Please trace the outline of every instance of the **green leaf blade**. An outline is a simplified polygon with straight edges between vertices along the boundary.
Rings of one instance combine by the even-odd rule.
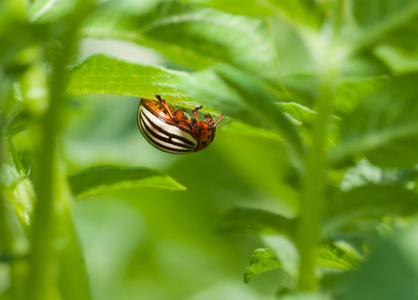
[[[362,29],[359,35],[359,39],[353,44],[361,49],[363,47],[374,46],[378,43],[386,43],[399,48],[410,50],[417,50],[416,43],[411,43],[411,37],[410,33],[416,34],[418,27],[417,23],[418,11],[418,3],[413,0],[380,0],[370,1],[354,0],[350,2],[352,14],[358,26]]]
[[[277,74],[276,67],[271,63],[275,58],[276,54],[269,42],[267,29],[263,20],[244,16],[237,16],[213,9],[173,1],[163,3],[148,14],[139,17],[127,16],[110,13],[94,19],[84,27],[83,35],[88,37],[111,38],[126,40],[155,49],[172,60],[193,69],[203,69],[215,63],[228,63],[252,73],[257,77],[266,79],[275,78]]]
[[[281,233],[289,236],[293,236],[296,225],[296,220],[290,219],[284,217],[264,210],[239,207],[234,207],[221,216],[215,227],[216,232],[229,233],[242,233],[240,232],[249,233]]]
[[[185,190],[186,188],[178,183],[170,177],[153,170],[145,168],[129,168],[104,166],[95,168],[87,169],[69,176],[69,181],[71,189],[75,197],[78,199],[97,194],[105,191],[144,187],[156,188],[172,190]]]
[[[339,199],[328,204],[325,213],[325,228],[342,228],[351,224],[355,221],[364,220],[375,220],[383,217],[396,215],[401,216],[410,216],[418,213],[418,196],[413,192],[406,189],[400,185],[382,185],[368,184],[353,189],[340,195]]]
[[[323,14],[315,0],[303,0],[285,1],[271,0],[267,0],[275,10],[279,16],[283,16],[293,22],[297,21],[302,24],[307,25],[311,28],[318,29],[322,23],[323,19]]]
[[[387,238],[374,241],[371,254],[367,261],[362,264],[358,270],[350,274],[343,283],[347,288],[338,299],[347,300],[356,300],[361,299],[380,300],[403,299],[412,300],[418,298],[418,290],[415,283],[418,279],[418,263],[416,257],[416,250],[418,247],[418,228],[416,223],[408,228],[406,228]]]
[[[255,250],[251,258],[249,266],[246,269],[244,273],[244,282],[247,283],[256,275],[270,271],[278,269],[282,267],[282,265],[278,259],[277,259],[272,250],[264,248],[260,248]]]
[[[96,55],[90,57],[71,72],[69,82],[67,88],[67,93],[74,95],[101,94],[107,94],[133,96],[151,99],[155,99],[155,95],[158,94],[169,100],[176,100],[180,102],[189,102],[190,100],[185,93],[180,90],[178,84],[181,79],[189,75],[184,72],[174,71],[162,67],[150,66],[145,66],[123,61],[103,55]]]
[[[32,4],[29,10],[29,19],[33,22],[39,22],[41,23],[46,22],[50,22],[55,21],[62,17],[68,13],[68,11],[72,11],[75,7],[78,1],[72,0],[35,0]]]
[[[353,256],[329,244],[325,244],[319,248],[319,264],[323,267],[332,268],[330,269],[347,270],[354,269],[358,264],[358,259]]]
[[[182,2],[209,7],[221,10],[235,14],[251,16],[269,16],[274,15],[274,10],[271,9],[271,6],[268,1],[248,0],[231,0],[227,1],[221,0],[182,0]]]
[[[418,197],[412,192],[399,185],[379,185],[370,184],[355,188],[343,194],[340,206],[333,206],[331,211],[327,214],[358,212],[362,211],[361,215],[366,216],[382,216],[382,214],[397,214],[405,216],[418,212]]]
[[[418,157],[415,150],[418,143],[418,105],[416,100],[418,96],[415,86],[418,79],[418,74],[414,73],[394,78],[389,81],[380,89],[364,98],[357,108],[350,113],[344,120],[342,124],[342,141],[340,145],[330,153],[331,161],[337,163],[345,160],[357,154],[366,155],[371,162],[376,165],[386,167],[407,167],[412,165],[418,163]]]

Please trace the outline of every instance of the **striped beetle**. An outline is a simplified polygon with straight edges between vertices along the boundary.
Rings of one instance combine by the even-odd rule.
[[[216,127],[223,117],[222,114],[215,123],[212,115],[205,115],[205,121],[200,121],[198,117],[198,110],[203,107],[199,106],[192,110],[192,112],[195,118],[190,118],[185,108],[177,109],[167,104],[159,95],[155,97],[160,101],[145,99],[141,99],[138,109],[137,118],[138,126],[142,134],[150,144],[159,149],[166,152],[179,154],[199,151],[209,146],[214,139],[216,132]]]

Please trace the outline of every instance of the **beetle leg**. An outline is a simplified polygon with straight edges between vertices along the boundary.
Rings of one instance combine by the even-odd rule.
[[[185,115],[187,119],[191,121],[191,118],[188,113],[186,109],[185,108],[181,108],[184,113],[184,115]]]
[[[192,112],[196,120],[197,127],[198,126],[200,126],[200,123],[198,115],[198,110],[202,108],[202,106],[199,106],[195,108],[192,111]]]
[[[162,99],[160,95],[156,94],[156,97],[164,107],[167,111],[170,117],[174,122],[179,123],[179,120],[177,118],[172,112],[169,106],[164,99]]]
[[[224,115],[220,115],[216,122],[212,125],[211,125],[209,129],[216,128],[216,127],[222,119],[223,119]]]

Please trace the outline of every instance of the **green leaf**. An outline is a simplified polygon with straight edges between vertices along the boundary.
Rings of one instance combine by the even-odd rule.
[[[299,293],[294,293],[287,295],[282,296],[281,295],[280,300],[332,300],[331,296],[327,293],[319,292],[297,292]]]
[[[354,188],[368,184],[383,185],[401,185],[406,187],[411,184],[418,174],[418,169],[414,168],[392,169],[394,168],[380,168],[373,165],[365,159],[363,159],[354,166],[348,169],[345,173],[340,185],[341,190],[348,191]]]
[[[356,47],[374,46],[377,42],[383,42],[406,49],[416,49],[416,44],[411,39],[418,31],[418,24],[417,20],[418,14],[418,2],[414,0],[375,0],[373,1],[351,0],[351,8],[352,14],[358,26],[362,31],[357,42],[353,44]]]
[[[273,130],[279,133],[292,148],[295,154],[299,159],[303,156],[304,150],[299,135],[294,126],[278,107],[275,103],[279,100],[264,86],[250,77],[235,69],[225,65],[216,65],[213,69],[209,69],[197,73],[185,79],[182,86],[189,91],[192,96],[204,103],[214,107],[223,113],[236,119],[254,126]]]
[[[246,269],[244,273],[244,282],[247,283],[256,275],[273,270],[279,269],[282,266],[279,260],[278,260],[271,249],[260,248],[255,250],[251,258],[249,266]]]
[[[95,168],[87,169],[69,176],[69,183],[74,196],[79,199],[106,191],[124,189],[130,188],[147,187],[174,190],[185,190],[186,188],[178,183],[173,179],[154,170],[143,168],[129,168],[104,166]]]
[[[340,162],[357,154],[361,154],[366,155],[373,164],[386,167],[406,167],[418,163],[418,157],[415,150],[418,143],[418,102],[416,101],[418,93],[415,87],[418,78],[418,74],[410,74],[395,78],[389,81],[380,89],[376,93],[366,96],[358,107],[348,116],[344,120],[342,124],[342,141],[339,147],[338,147],[329,154],[333,163]]]
[[[162,67],[150,66],[145,66],[123,61],[103,55],[96,55],[90,57],[70,73],[70,79],[67,88],[67,93],[74,95],[101,94],[107,94],[133,96],[151,99],[155,99],[155,95],[159,94],[165,99],[169,100],[176,104],[190,107],[194,107],[190,102],[190,98],[183,92],[179,88],[179,83],[182,78],[187,78],[188,74],[185,72],[174,71]]]
[[[360,219],[364,220],[381,218],[388,215],[395,215],[408,216],[418,213],[418,196],[412,192],[398,185],[386,186],[370,184],[355,188],[347,192],[341,194],[340,198],[333,201],[328,204],[325,214],[327,218],[325,221],[325,227],[330,226],[334,229],[348,224],[352,224],[355,219]]]
[[[293,236],[297,225],[296,220],[287,218],[264,210],[240,207],[234,207],[222,215],[217,222],[214,229],[218,232],[235,233],[245,232],[254,233],[272,233],[270,232],[281,233],[289,236]]]
[[[260,78],[272,79],[276,77],[277,73],[275,65],[271,63],[275,58],[276,53],[269,42],[268,33],[263,20],[241,16],[236,16],[216,10],[168,0],[146,15],[137,17],[116,14],[112,12],[100,14],[83,28],[83,34],[88,37],[113,38],[128,40],[144,46],[154,48],[174,61],[191,68],[198,69],[206,68],[214,63],[221,62],[228,63],[243,69]]]
[[[295,74],[289,75],[281,78],[281,83],[283,86],[285,88],[300,99],[302,104],[307,106],[312,107],[318,96],[319,83],[317,77],[312,75],[302,74]]]
[[[358,264],[358,261],[356,257],[339,249],[334,246],[330,244],[327,244],[319,247],[319,262],[318,262],[320,266],[334,269],[343,270],[347,270],[355,268]]]
[[[319,29],[320,25],[322,24],[323,16],[321,11],[315,0],[290,0],[286,1],[274,0],[264,0],[269,3],[279,16],[292,23],[296,21],[310,26],[310,27]]]
[[[298,278],[300,261],[299,253],[295,245],[291,240],[284,236],[280,235],[265,234],[261,236],[263,241],[273,252],[282,265],[282,269],[287,273],[294,279]]]
[[[415,53],[409,54],[388,45],[380,45],[375,51],[375,55],[379,57],[383,61],[397,74],[404,74],[418,71],[418,54],[416,50]]]
[[[59,215],[59,227],[62,231],[59,236],[65,236],[65,243],[60,247],[58,256],[59,272],[57,276],[59,287],[62,294],[61,296],[63,300],[72,300],[72,295],[77,294],[77,299],[84,300],[91,300],[91,289],[83,254],[77,233],[75,230],[72,217],[67,202],[60,204],[67,206],[63,212]]]
[[[77,4],[77,0],[35,0],[32,4],[29,10],[29,19],[33,22],[39,22],[39,23],[55,21],[67,14],[75,8]]]
[[[222,0],[182,0],[182,2],[210,7],[236,14],[251,16],[268,16],[277,15],[293,22],[298,22],[310,25],[317,28],[320,24],[322,19],[322,13],[314,0],[298,0],[288,1],[266,0],[230,0],[226,1]]]
[[[344,81],[339,84],[337,91],[336,99],[334,103],[334,108],[339,115],[345,116],[349,114],[360,104],[364,97],[370,94],[377,92],[385,83],[389,81],[389,77],[385,77],[377,77],[365,79],[361,79],[349,80]]]
[[[312,83],[308,80],[304,80],[304,77],[313,77],[317,75],[317,64],[315,52],[315,47],[312,46],[312,42],[318,39],[319,35],[311,30],[305,30],[304,26],[300,26],[279,18],[269,18],[267,21],[271,42],[277,53],[277,60],[270,62],[277,64],[280,75],[280,83],[284,85],[285,78],[288,76],[297,76],[305,82],[298,82],[298,79],[294,80],[295,85],[299,88],[306,90],[310,88],[303,85]],[[292,51],[288,51],[291,44]]]
[[[182,0],[182,2],[192,4],[204,6],[209,7],[228,12],[235,14],[251,16],[269,16],[274,15],[274,9],[269,1],[249,0],[231,0],[227,1],[221,0]]]
[[[344,74],[344,78],[357,79],[366,79],[379,76],[385,76],[390,75],[393,73],[387,65],[384,60],[379,57],[375,55],[374,48],[373,51],[364,51],[356,54],[347,58],[343,63],[341,67],[341,74]]]
[[[280,108],[294,125],[295,125],[302,139],[305,144],[310,145],[312,138],[312,130],[314,122],[316,118],[317,113],[314,111],[300,104],[292,102],[281,102],[277,104]],[[340,118],[333,116],[331,116],[327,131],[328,131],[327,138],[327,147],[335,146],[339,142],[340,138],[340,132],[339,128]]]
[[[127,15],[131,15],[140,16],[153,10],[157,5],[166,0],[143,0],[139,1],[135,0],[113,0],[103,1],[97,0],[101,4],[103,9],[120,12]]]
[[[418,247],[418,227],[416,224],[411,227],[402,231],[386,240],[380,240],[373,243],[371,255],[358,271],[352,272],[348,278],[344,283],[345,287],[343,293],[338,299],[345,300],[386,300],[399,299],[412,300],[418,298],[418,289],[416,283],[418,280],[418,260],[416,254]]]
[[[36,197],[35,191],[33,185],[28,176],[28,171],[23,166],[21,159],[21,155],[18,151],[12,139],[10,139],[7,144],[6,149],[8,153],[7,159],[0,165],[0,188],[2,193],[8,200],[9,204],[11,204],[23,228],[26,230],[30,223],[30,216],[32,215],[33,207]]]
[[[276,255],[271,249],[260,248],[255,250],[251,258],[250,263],[244,273],[244,282],[247,283],[256,275],[269,271],[283,268],[282,262],[278,259]],[[319,266],[341,270],[348,270],[356,268],[358,264],[357,258],[329,244],[319,247]]]
[[[312,136],[311,130],[316,116],[316,112],[298,103],[292,102],[278,102],[277,105],[288,119],[295,127],[298,131],[304,143],[308,144],[311,142]],[[262,136],[267,138],[278,139],[278,136],[274,132],[246,125],[240,122],[233,122],[228,125],[228,132],[230,133],[234,132],[238,133]],[[339,139],[339,133],[335,123],[340,119],[333,116],[328,135],[329,144],[334,146],[335,141]]]

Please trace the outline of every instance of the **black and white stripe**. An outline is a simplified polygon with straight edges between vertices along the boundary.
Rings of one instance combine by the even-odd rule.
[[[173,123],[171,123],[161,118],[146,106],[141,103],[138,110],[138,125],[141,132],[146,139],[155,147],[166,152],[179,154],[184,153],[194,152],[197,144],[196,139],[185,129]]]

